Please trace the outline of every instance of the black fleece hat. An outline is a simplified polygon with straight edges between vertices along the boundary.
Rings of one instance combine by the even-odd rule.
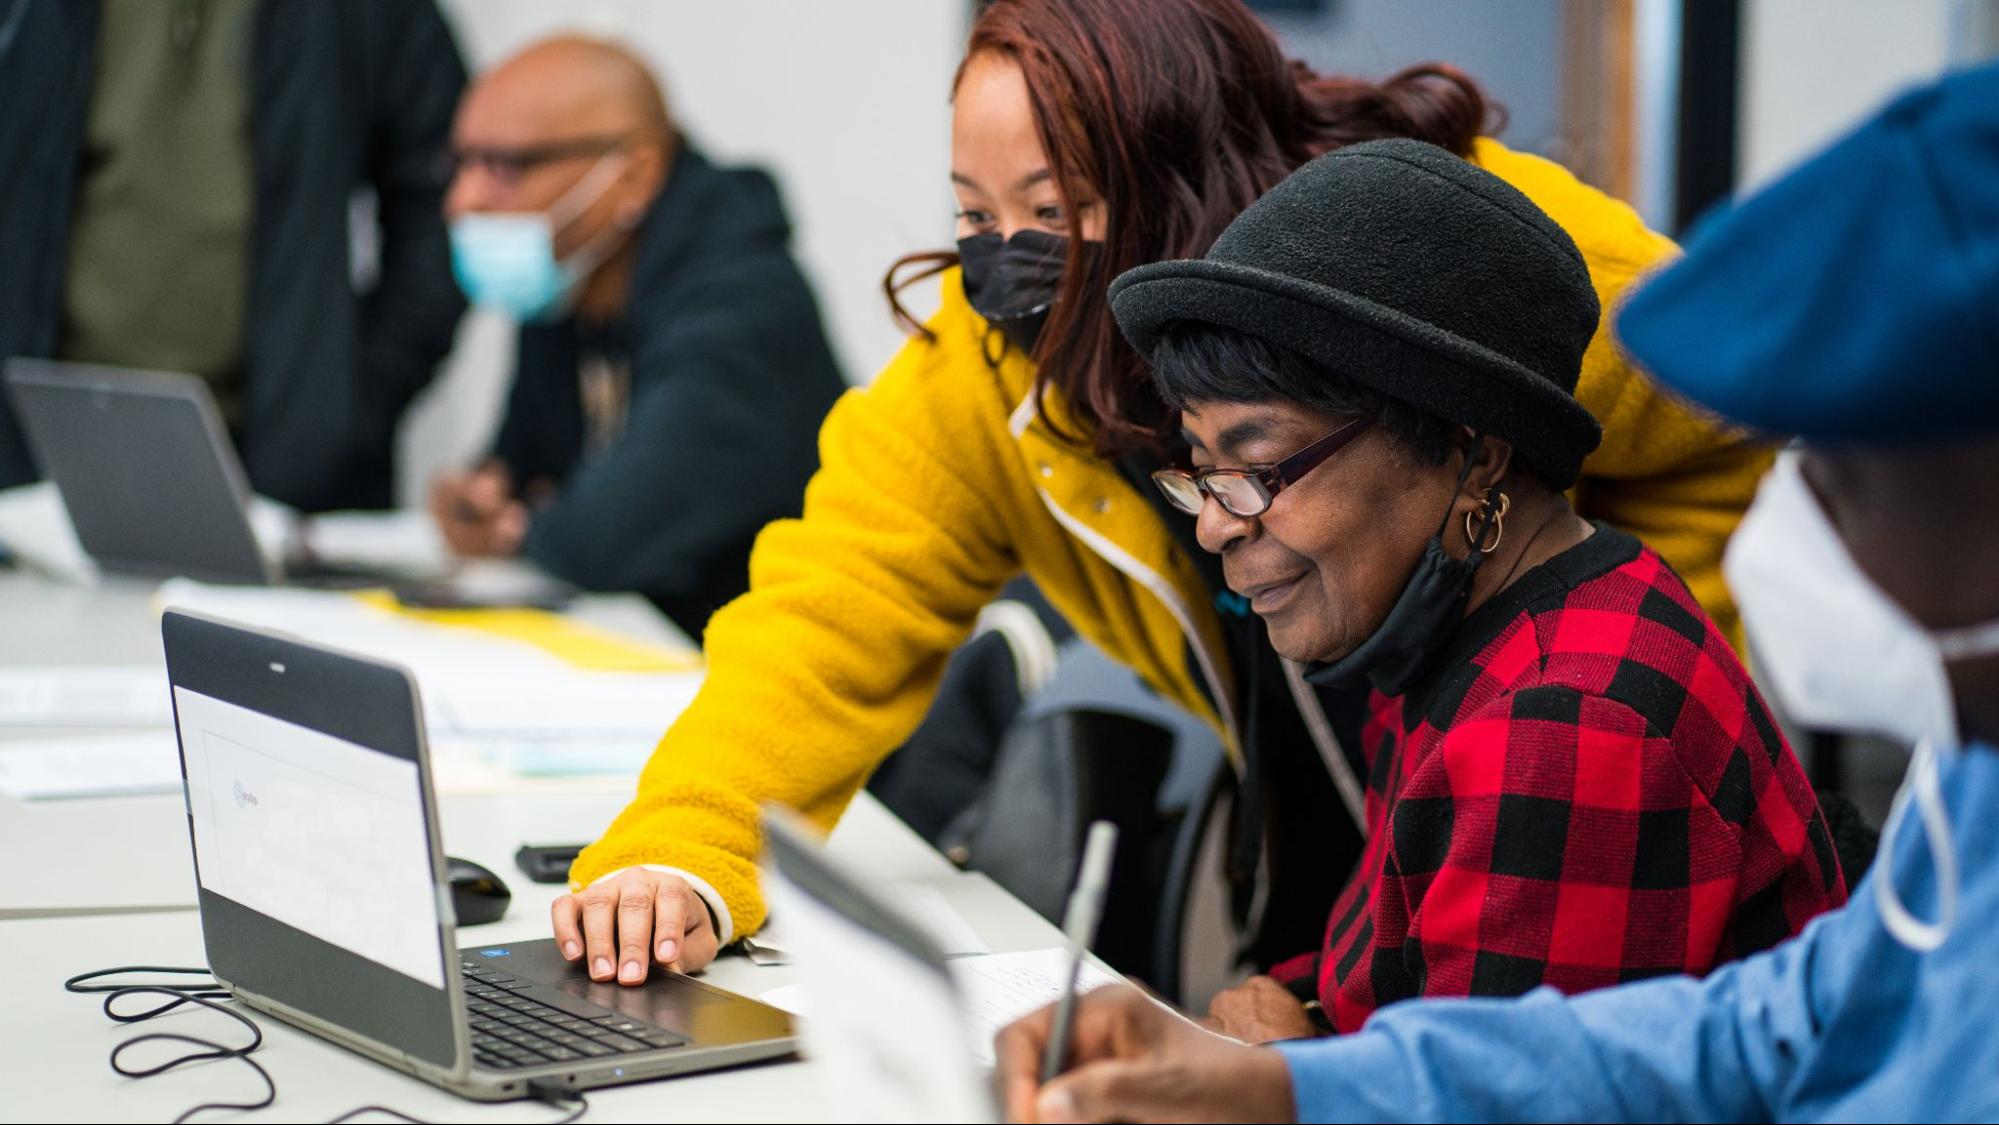
[[[1148,263],[1116,278],[1108,290],[1114,313],[1131,345],[1148,358],[1160,330],[1172,320],[1194,320],[1231,328],[1285,347],[1383,394],[1510,443],[1527,464],[1558,489],[1574,484],[1583,459],[1601,440],[1601,427],[1574,396],[1584,352],[1598,325],[1599,307],[1584,260],[1569,236],[1516,188],[1436,146],[1396,138],[1344,147],[1305,164],[1234,219],[1205,258]]]

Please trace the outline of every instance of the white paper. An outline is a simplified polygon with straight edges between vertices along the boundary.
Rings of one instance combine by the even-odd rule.
[[[798,1017],[809,1018],[811,1014],[808,990],[804,984],[792,984],[763,992],[759,998],[762,1002]]]
[[[1061,998],[1074,955],[1065,948],[958,958],[948,963],[974,1030],[974,1048],[989,1066],[996,1060],[991,1045],[996,1035],[1012,1022]],[[1077,979],[1078,994],[1118,982],[1119,978],[1085,959]]]
[[[88,584],[94,581],[97,573],[95,565],[81,547],[55,484],[49,480],[0,491],[0,541],[22,561],[33,568],[67,581]]]
[[[296,537],[300,518],[298,511],[278,501],[253,494],[248,505],[247,516],[251,531],[260,553],[267,559],[278,560],[287,556]]]
[[[308,517],[301,525],[300,538],[315,557],[334,563],[378,567],[419,573],[444,570],[452,560],[430,514],[419,509],[387,512],[335,512]]]
[[[636,748],[656,741],[692,700],[702,681],[702,672],[646,673],[583,671],[536,645],[487,632],[443,626],[387,612],[339,592],[301,589],[220,587],[177,578],[161,586],[159,603],[290,633],[309,641],[389,660],[409,668],[416,677],[432,734],[535,737],[619,735],[619,743],[634,747],[630,773],[645,760]]]
[[[946,956],[960,956],[992,953],[991,947],[950,904],[948,899],[941,889],[931,884],[910,882],[890,884],[882,889],[889,900],[902,909],[906,916],[921,925],[935,939]]]
[[[620,737],[585,735],[526,736],[443,734],[430,742],[434,761],[444,754],[467,758],[507,776],[533,778],[561,778],[634,777],[649,759],[658,742],[660,731],[649,730]]]
[[[869,890],[910,924],[922,930],[936,942],[941,953],[948,958],[991,954],[991,947],[954,908],[941,888],[924,882],[887,882],[870,886]],[[779,915],[755,935],[755,944],[782,959],[772,962],[780,964],[795,960],[794,953],[810,937],[798,927],[789,925],[785,916]]]
[[[512,667],[566,668],[558,659],[529,644],[486,633],[441,627],[371,606],[343,592],[310,589],[220,586],[174,578],[162,584],[157,597],[160,606],[195,610],[236,622],[293,634],[306,640],[392,660],[410,666],[422,680],[426,671],[443,672],[455,669],[469,675]]]
[[[630,752],[627,762],[611,761],[611,771],[637,772],[668,727],[691,702],[702,684],[703,673],[661,673],[587,672],[551,660],[553,666],[511,667],[494,665],[473,676],[451,669],[415,668],[434,725],[466,735],[588,737],[599,748],[592,754],[602,763],[605,745],[623,746]],[[536,755],[535,763],[521,758],[522,767],[562,774],[559,749],[552,755]],[[608,772],[601,764],[574,772]]]
[[[172,722],[166,673],[163,668],[41,665],[0,665],[0,726],[161,727]]]
[[[44,800],[179,792],[181,781],[180,761],[173,731],[166,729],[142,732],[0,742],[0,792],[19,800]]]

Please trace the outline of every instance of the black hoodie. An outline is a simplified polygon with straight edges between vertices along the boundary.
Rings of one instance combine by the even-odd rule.
[[[640,591],[697,638],[713,610],[748,589],[748,558],[753,539],[766,522],[800,514],[805,484],[816,468],[818,426],[844,387],[812,295],[788,248],[790,226],[772,178],[760,170],[717,167],[683,144],[665,187],[637,230],[638,252],[626,315],[612,324],[585,329],[575,318],[521,328],[516,379],[493,455],[506,464],[524,495],[544,481],[555,495],[534,512],[523,553],[552,573],[590,589]],[[612,355],[630,366],[629,409],[622,431],[603,452],[587,457],[578,363],[590,351]]]

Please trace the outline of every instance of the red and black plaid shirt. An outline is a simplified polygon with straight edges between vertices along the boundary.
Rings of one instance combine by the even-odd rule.
[[[1378,1006],[1417,996],[1513,995],[1545,983],[1571,993],[1652,975],[1695,973],[1773,945],[1846,897],[1841,872],[1813,791],[1734,652],[1667,564],[1632,537],[1601,525],[1587,541],[1525,574],[1467,619],[1422,685],[1397,698],[1374,693],[1363,738],[1368,770],[1367,843],[1358,866],[1333,908],[1321,951],[1277,966],[1279,980],[1316,980],[1319,999],[1339,1032],[1355,1031]]]

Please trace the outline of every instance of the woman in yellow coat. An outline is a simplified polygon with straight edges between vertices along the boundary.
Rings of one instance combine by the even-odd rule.
[[[849,392],[827,419],[802,518],[768,526],[752,554],[750,592],[718,612],[706,628],[707,682],[644,769],[636,799],[572,867],[572,890],[553,909],[557,943],[595,979],[639,983],[653,964],[692,971],[765,918],[756,876],[759,805],[777,801],[830,828],[869,775],[922,720],[947,660],[1002,585],[1024,571],[1081,635],[1135,670],[1156,692],[1215,726],[1240,768],[1263,744],[1326,723],[1298,677],[1253,673],[1264,657],[1238,606],[1136,481],[1145,467],[1175,460],[1178,428],[1115,327],[1103,295],[1111,277],[1147,261],[1198,256],[1237,213],[1312,155],[1362,140],[1401,135],[1440,144],[1512,183],[1565,228],[1584,254],[1607,319],[1630,282],[1675,250],[1630,210],[1550,163],[1481,136],[1489,108],[1471,80],[1446,66],[1415,67],[1380,84],[1319,76],[1283,57],[1272,36],[1237,0],[996,0],[979,15],[954,89],[953,166],[963,264],[942,270],[941,306],[869,388]],[[1599,333],[1587,352],[1577,394],[1605,429],[1575,495],[1577,511],[1636,533],[1669,561],[1725,630],[1737,622],[1718,569],[1720,554],[1770,454],[1667,401]],[[1295,700],[1288,722],[1245,731],[1248,715],[1288,709],[1252,701]],[[1324,900],[1297,905],[1323,921],[1340,870],[1325,875]],[[1312,758],[1309,745],[1271,749]]]

